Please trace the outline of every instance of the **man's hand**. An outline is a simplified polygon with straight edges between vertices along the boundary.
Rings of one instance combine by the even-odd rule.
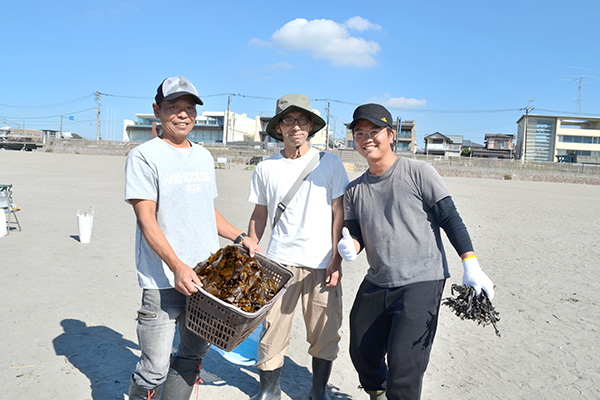
[[[173,270],[174,274],[175,285],[175,289],[186,296],[189,296],[198,291],[194,283],[201,287],[203,286],[201,281],[197,275],[192,268],[185,264],[181,263]]]
[[[253,239],[249,236],[245,236],[240,243],[241,244],[249,250],[249,253],[250,257],[254,257],[255,252],[263,253],[262,252],[262,251],[258,245],[258,243]]]
[[[462,262],[464,268],[463,283],[462,281],[463,286],[472,286],[475,290],[478,297],[481,293],[482,288],[486,292],[488,299],[491,301],[495,294],[494,285],[490,278],[483,272],[476,257],[477,256],[471,256],[464,259]]]
[[[354,261],[357,257],[357,252],[355,247],[354,240],[351,236],[348,229],[345,226],[342,230],[342,239],[337,243],[338,252],[343,259],[347,261]]]
[[[341,270],[341,266],[340,262],[336,263],[332,260],[327,267],[326,271],[326,275],[325,279],[326,287],[332,287],[336,286],[340,283],[342,275]]]

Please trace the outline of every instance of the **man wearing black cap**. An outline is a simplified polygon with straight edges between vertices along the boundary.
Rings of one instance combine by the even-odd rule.
[[[467,230],[440,175],[428,163],[396,156],[391,148],[394,132],[391,125],[392,117],[388,110],[378,104],[364,104],[356,109],[351,123],[356,149],[368,162],[369,170],[348,185],[344,198],[345,225],[342,239],[338,244],[339,253],[345,260],[352,261],[362,249],[366,249],[369,269],[358,291],[350,315],[350,354],[362,386],[369,394],[371,399],[420,399],[422,383],[437,325],[439,308],[445,280],[450,276],[440,234],[440,227],[444,229],[451,243],[463,261],[464,270],[463,285],[473,286],[479,296],[483,288],[490,301],[495,293],[493,283],[480,268]]]
[[[197,291],[196,285],[203,286],[191,267],[204,260],[219,248],[218,235],[228,238],[249,248],[252,255],[257,248],[256,242],[228,223],[214,207],[214,199],[217,195],[213,158],[206,149],[189,141],[187,137],[194,126],[196,117],[196,104],[203,105],[194,86],[185,77],[172,77],[164,80],[158,88],[153,107],[155,116],[161,120],[161,132],[159,136],[131,150],[126,161],[125,200],[132,205],[137,219],[135,252],[138,280],[143,291],[141,308],[138,312],[138,339],[142,354],[132,378],[129,393],[129,399],[163,399],[189,400],[202,360],[210,345],[185,327],[185,311],[186,297]],[[170,356],[176,328],[179,329],[180,342],[176,353]]]
[[[294,283],[274,305],[266,317],[259,345],[257,365],[260,377],[260,392],[251,399],[258,400],[280,399],[280,374],[289,340],[294,311],[301,298],[309,350],[312,356],[313,380],[310,398],[314,400],[329,398],[326,388],[333,361],[337,357],[340,337],[339,330],[342,322],[341,275],[341,260],[335,245],[341,237],[343,221],[343,194],[348,182],[347,175],[340,159],[331,153],[320,153],[309,145],[308,140],[326,125],[323,119],[313,112],[307,96],[296,94],[288,94],[277,101],[276,114],[269,123],[266,130],[275,139],[284,143],[284,148],[281,152],[258,164],[252,178],[249,199],[255,206],[249,225],[248,235],[259,242],[268,222],[271,226],[271,236],[267,253],[270,258],[290,268],[295,274]],[[304,170],[311,171],[288,202],[290,189]]]

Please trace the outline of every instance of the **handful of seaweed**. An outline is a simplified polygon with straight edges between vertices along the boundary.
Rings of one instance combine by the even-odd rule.
[[[470,286],[466,287],[461,285],[453,284],[451,288],[451,292],[453,296],[457,292],[456,298],[449,297],[445,299],[442,304],[449,306],[454,311],[456,315],[462,319],[476,320],[479,325],[485,326],[490,324],[494,327],[496,335],[500,337],[496,324],[500,319],[499,314],[494,308],[486,293],[482,290],[480,298],[477,296],[474,288]]]
[[[215,254],[211,255],[206,263],[200,264],[197,273],[203,285],[203,290],[218,298],[231,304],[247,312],[256,312],[270,300],[274,297],[279,289],[273,279],[265,277],[263,268],[256,259],[246,254],[238,247],[230,245],[218,250]]]

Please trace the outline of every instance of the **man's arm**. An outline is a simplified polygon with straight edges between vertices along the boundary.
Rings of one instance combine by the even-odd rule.
[[[235,241],[243,232],[235,227],[224,218],[216,208],[214,210],[216,219],[217,231],[220,236],[230,240]],[[256,240],[253,239],[249,236],[245,236],[239,243],[248,249],[251,257],[255,256],[254,255],[255,251],[260,251]]]
[[[266,227],[268,216],[268,209],[266,205],[262,205],[256,204],[254,210],[252,214],[249,222],[248,233],[249,237],[253,239],[258,243],[261,239],[264,233]]]
[[[333,241],[332,258],[326,270],[326,287],[332,287],[337,286],[340,282],[342,277],[341,264],[342,259],[338,251],[337,244],[342,236],[342,229],[344,225],[343,195],[341,196],[332,200],[332,213],[333,217],[332,226],[332,235]]]
[[[473,286],[478,296],[483,288],[491,301],[494,296],[495,292],[493,283],[486,274],[482,271],[474,251],[471,240],[465,225],[457,210],[451,197],[449,196],[437,202],[431,209],[438,225],[444,229],[452,245],[460,256],[464,270],[463,281],[463,286]]]
[[[159,226],[156,219],[156,202],[151,200],[131,199],[130,201],[135,212],[139,228],[146,241],[159,257],[164,261],[174,274],[175,280],[175,289],[187,296],[198,291],[193,284],[195,283],[202,287],[201,281],[192,269],[178,258]]]

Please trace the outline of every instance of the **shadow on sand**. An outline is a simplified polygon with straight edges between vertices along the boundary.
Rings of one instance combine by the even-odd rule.
[[[135,368],[139,356],[131,350],[139,350],[137,344],[123,338],[121,334],[105,326],[88,326],[85,322],[75,319],[65,319],[61,322],[64,332],[53,340],[54,348],[57,355],[65,357],[71,365],[85,375],[90,381],[92,399],[98,400],[122,400],[128,392],[130,377]],[[211,349],[202,362],[201,375],[203,385],[222,386],[234,386],[250,397],[258,392],[259,388],[258,370],[253,367],[240,366],[227,361],[216,351]],[[285,357],[281,380],[282,391],[290,398],[295,400],[308,399],[312,382],[311,370],[299,365],[288,357]],[[339,388],[329,385],[328,389],[333,399],[352,399],[348,395],[339,392]],[[178,336],[173,344],[177,345]]]
[[[129,379],[139,357],[131,349],[138,350],[137,344],[123,338],[121,334],[105,326],[87,326],[85,322],[75,319],[65,319],[61,322],[64,332],[53,340],[54,348],[57,355],[65,356],[69,363],[76,368],[88,378],[90,382],[92,398],[98,400],[123,399],[129,388]]]
[[[232,363],[224,359],[218,352],[211,349],[202,362],[201,377],[204,385],[225,386],[232,386],[236,387],[250,397],[259,392],[259,383],[258,370],[253,367],[240,366]],[[312,375],[309,368],[299,365],[286,355],[281,376],[281,389],[288,397],[294,400],[304,400],[308,399],[312,384]],[[329,384],[328,389],[332,399],[352,399],[349,395],[339,392],[339,388]]]

